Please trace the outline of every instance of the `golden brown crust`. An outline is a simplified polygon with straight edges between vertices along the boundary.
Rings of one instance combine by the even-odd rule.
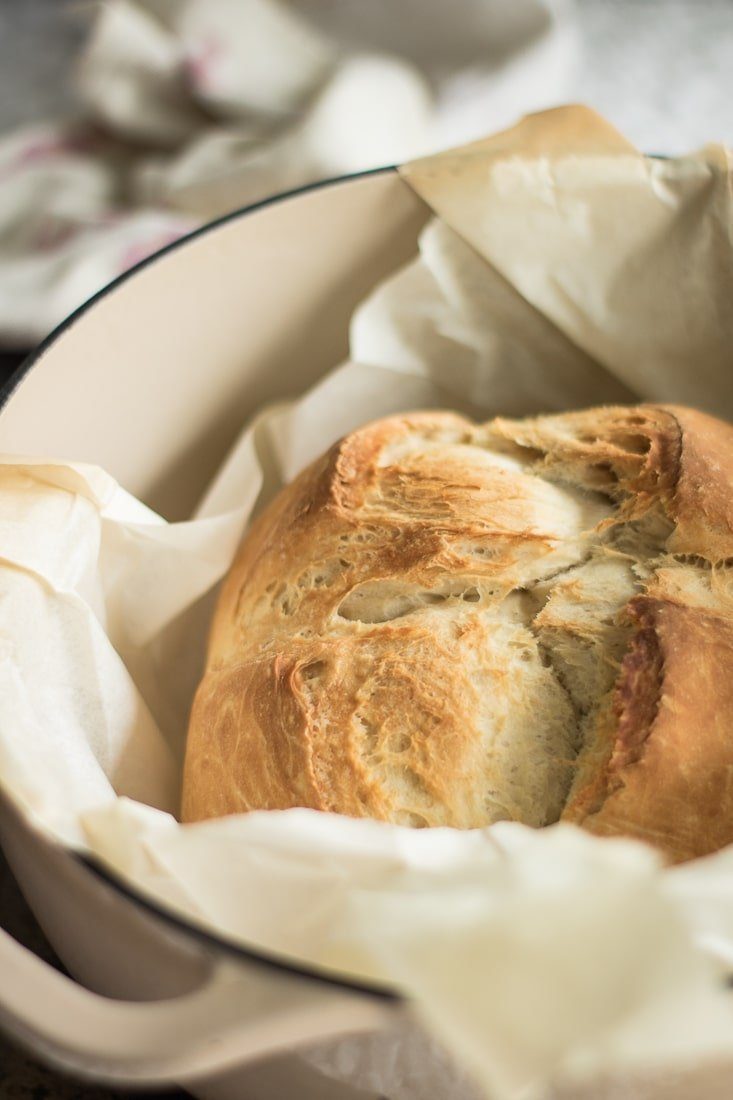
[[[681,452],[678,466],[674,496],[670,511],[677,526],[668,547],[672,552],[701,555],[714,562],[733,557],[733,428],[728,424],[699,411],[676,406],[664,406],[665,410],[679,426]]]
[[[596,806],[588,806],[588,791],[576,792],[576,804],[568,806],[564,816],[599,835],[627,835],[658,845],[675,862],[710,853],[733,842],[733,623],[697,609],[643,598],[635,599],[632,611],[638,628],[615,692],[617,723],[610,758],[603,774],[604,791],[594,791]]]
[[[733,427],[687,408],[641,405],[477,425],[451,413],[418,413],[377,421],[343,439],[284,490],[254,523],[222,588],[211,633],[207,669],[193,705],[184,778],[183,818],[191,820],[250,809],[298,805],[416,825],[480,826],[505,817],[539,826],[562,817],[603,835],[622,833],[657,843],[674,859],[690,858],[733,840],[733,583]]]

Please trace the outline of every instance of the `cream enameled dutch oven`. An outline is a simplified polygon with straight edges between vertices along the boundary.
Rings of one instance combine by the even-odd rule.
[[[243,425],[264,403],[296,395],[343,359],[348,347],[348,321],[355,305],[379,279],[415,255],[418,235],[430,212],[391,168],[313,187],[227,216],[152,257],[99,294],[54,332],[17,372],[5,390],[0,415],[0,452],[55,456],[94,463],[108,470],[121,484],[169,519],[186,518]],[[77,1074],[115,1082],[181,1082],[201,1097],[261,1100],[295,1096],[301,1100],[372,1096],[326,1079],[298,1057],[298,1047],[317,1040],[393,1027],[404,1010],[395,994],[342,982],[227,944],[148,904],[99,867],[38,832],[0,790],[0,841],[20,885],[52,945],[78,983],[48,967],[5,934],[0,932],[0,1026],[30,1046],[36,1054]]]

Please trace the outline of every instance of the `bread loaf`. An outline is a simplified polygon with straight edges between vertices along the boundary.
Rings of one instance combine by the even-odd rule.
[[[497,419],[479,426],[451,413],[420,412],[375,422],[347,436],[300,475],[255,521],[223,586],[213,624],[205,674],[196,695],[188,735],[182,807],[186,822],[248,810],[300,806],[416,826],[481,827],[505,818],[538,827],[566,819],[602,835],[625,835],[649,841],[675,862],[713,851],[733,839],[733,427],[688,408],[642,406],[606,408],[516,421]]]

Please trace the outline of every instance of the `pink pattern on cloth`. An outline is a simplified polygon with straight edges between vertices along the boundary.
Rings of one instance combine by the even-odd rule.
[[[89,131],[66,134],[52,134],[45,137],[34,137],[21,147],[13,157],[0,168],[0,180],[12,177],[15,173],[24,171],[29,168],[57,160],[65,156],[73,156],[94,153],[99,145],[100,136]]]
[[[173,243],[190,231],[191,226],[183,226],[179,229],[166,231],[147,240],[133,242],[124,250],[120,259],[119,272],[123,273],[162,249],[168,245]]]
[[[69,154],[77,154],[90,151],[95,144],[90,134],[74,134],[65,136],[56,135],[44,139],[39,138],[31,142],[20,151],[16,161],[16,166],[20,167]]]
[[[212,86],[211,76],[214,62],[224,54],[224,46],[221,40],[212,36],[201,43],[196,50],[188,54],[183,63],[184,73],[190,85],[203,91]]]

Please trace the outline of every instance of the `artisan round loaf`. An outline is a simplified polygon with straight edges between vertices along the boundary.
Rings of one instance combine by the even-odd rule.
[[[653,843],[678,862],[733,843],[733,427],[691,409],[645,405],[476,424],[451,413],[428,412],[383,419],[350,434],[302,473],[255,521],[223,586],[212,628],[206,669],[190,717],[181,814],[186,822],[249,810],[301,806],[406,825],[473,828],[508,819],[539,827],[567,819],[598,834],[631,836]]]

